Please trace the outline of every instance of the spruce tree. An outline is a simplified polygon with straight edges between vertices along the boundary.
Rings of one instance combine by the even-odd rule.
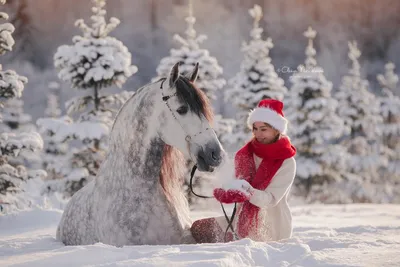
[[[377,77],[382,89],[382,95],[380,98],[380,114],[383,118],[381,130],[382,130],[382,143],[387,147],[386,154],[389,160],[387,168],[384,168],[385,177],[390,180],[394,184],[400,184],[400,98],[393,93],[398,87],[399,76],[394,73],[395,65],[390,62],[385,65],[385,73],[377,75]]]
[[[304,36],[308,39],[308,44],[305,50],[306,59],[304,64],[298,66],[296,73],[289,78],[292,84],[285,102],[287,109],[286,116],[290,122],[289,135],[297,150],[296,158],[297,162],[297,169],[296,176],[301,178],[297,180],[299,184],[305,185],[309,192],[313,184],[322,184],[325,182],[331,182],[340,179],[337,163],[340,162],[341,154],[335,154],[331,152],[340,152],[341,150],[334,147],[340,137],[345,133],[344,122],[336,113],[338,102],[331,96],[332,87],[332,83],[324,76],[322,67],[318,66],[316,59],[316,51],[313,45],[313,41],[317,33],[310,27],[304,32]]]
[[[107,93],[105,89],[114,86],[121,87],[131,75],[137,71],[137,67],[131,64],[131,54],[121,41],[109,36],[110,32],[118,26],[120,22],[117,18],[112,17],[107,24],[106,17],[105,0],[92,0],[93,4],[91,20],[93,24],[87,25],[82,18],[77,20],[75,24],[82,32],[83,36],[73,36],[73,45],[63,45],[58,48],[54,56],[54,64],[58,71],[58,75],[61,80],[68,82],[75,88],[82,92],[79,96],[73,98],[66,102],[67,115],[75,120],[71,123],[66,117],[56,123],[52,120],[41,121],[42,128],[51,130],[59,128],[54,134],[58,140],[75,139],[82,141],[82,147],[72,150],[64,166],[62,185],[53,186],[64,191],[67,196],[71,196],[96,175],[99,167],[104,158],[110,129],[117,110],[132,94],[124,91],[118,94]]]
[[[18,132],[3,132],[0,135],[0,202],[8,206],[2,208],[6,210],[11,210],[17,208],[25,208],[32,205],[32,194],[39,194],[39,189],[37,188],[37,192],[26,192],[25,189],[29,179],[40,180],[46,177],[46,172],[42,170],[32,170],[21,164],[14,166],[9,163],[19,156],[21,152],[28,151],[35,153],[43,148],[43,141],[40,135],[35,132],[18,133]],[[14,70],[6,70],[5,72],[0,64],[0,106],[3,106],[4,102],[11,99],[21,97],[24,87],[27,82],[27,78],[19,75]],[[11,50],[15,42],[12,36],[15,27],[10,23],[4,23],[0,25],[0,56]],[[0,19],[8,19],[8,15],[0,11]],[[5,0],[0,0],[0,4],[5,4]]]
[[[188,11],[189,15],[185,19],[187,26],[184,38],[180,35],[176,34],[172,37],[180,46],[180,48],[170,50],[170,55],[162,59],[157,69],[157,76],[153,80],[155,81],[168,75],[169,71],[176,62],[180,62],[180,69],[183,74],[190,72],[197,63],[199,63],[199,68],[198,77],[194,85],[204,92],[211,102],[216,99],[217,91],[222,89],[226,83],[225,79],[222,77],[223,71],[216,58],[210,55],[210,53],[207,49],[201,48],[201,44],[207,37],[205,34],[197,35],[194,26],[196,19],[193,14],[193,5],[191,0],[189,0]],[[213,127],[221,141],[228,140],[231,130],[232,120],[224,118],[218,113],[213,122]],[[195,192],[205,194],[204,190],[208,188],[213,178],[211,174],[196,172],[193,185]],[[184,189],[187,193],[188,200],[190,205],[201,204],[195,196],[190,192],[189,183],[190,172],[194,164],[190,159],[186,164],[187,170],[185,177]]]
[[[251,129],[247,129],[247,118],[249,111],[257,106],[258,102],[263,99],[270,98],[283,101],[284,96],[287,92],[287,88],[284,86],[284,82],[278,75],[270,57],[269,53],[273,46],[271,38],[263,39],[262,36],[263,30],[259,25],[263,15],[261,7],[258,4],[248,11],[253,20],[253,27],[250,33],[251,40],[243,43],[241,50],[244,56],[244,58],[240,66],[240,71],[229,81],[228,86],[225,92],[225,99],[234,105],[238,109],[236,117],[237,123],[234,129],[231,141],[239,146],[243,145],[250,137]]]
[[[340,108],[338,108],[338,115],[345,121],[345,126],[350,128],[349,135],[341,142],[347,149],[351,156],[349,162],[349,171],[360,176],[367,181],[375,179],[379,179],[377,171],[384,162],[380,154],[380,150],[381,130],[379,126],[382,121],[382,118],[379,113],[379,102],[376,97],[369,90],[369,85],[368,81],[362,78],[359,60],[361,53],[357,46],[357,42],[349,42],[349,51],[348,55],[352,63],[349,73],[343,77],[342,82],[337,91],[335,97],[340,104]]]

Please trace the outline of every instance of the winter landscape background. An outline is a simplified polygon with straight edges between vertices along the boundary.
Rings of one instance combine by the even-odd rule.
[[[74,266],[89,264],[102,265],[157,266],[167,262],[172,266],[195,266],[198,258],[204,260],[200,266],[261,266],[269,264],[273,266],[396,266],[400,260],[393,255],[400,243],[395,239],[400,233],[398,222],[400,195],[400,92],[399,75],[400,57],[400,2],[393,0],[278,1],[200,0],[115,0],[111,1],[1,0],[0,51],[0,115],[0,266],[67,265],[60,254],[71,253],[78,258]],[[230,156],[251,137],[245,121],[248,113],[262,98],[277,98],[285,103],[285,115],[289,122],[288,134],[297,149],[297,173],[290,200],[294,207],[294,238],[271,244],[261,244],[247,240],[225,245],[207,245],[148,248],[132,254],[131,248],[121,251],[100,244],[81,248],[89,253],[108,253],[103,262],[81,256],[80,252],[65,248],[54,239],[55,230],[63,208],[73,194],[96,176],[99,167],[107,152],[108,135],[119,108],[141,86],[165,76],[174,63],[179,61],[183,72],[190,71],[196,62],[201,63],[197,85],[212,101],[215,114],[214,129]],[[195,219],[220,214],[218,202],[195,198],[188,190],[189,171],[193,163],[188,160],[184,188]],[[196,173],[194,186],[198,193],[209,195],[214,187],[232,176],[230,161],[214,174]],[[225,249],[226,253],[210,256],[215,247]]]

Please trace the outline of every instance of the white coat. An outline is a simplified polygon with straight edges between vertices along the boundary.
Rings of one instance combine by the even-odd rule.
[[[255,241],[275,241],[291,237],[292,233],[292,215],[288,203],[288,194],[293,183],[296,171],[296,163],[294,157],[283,160],[282,166],[278,170],[265,190],[255,190],[249,201],[254,205],[260,208],[258,216],[258,230],[249,233],[248,239],[249,238]],[[217,217],[217,221],[224,232],[228,224],[227,223],[225,217]],[[233,225],[235,230],[237,229],[237,224],[242,204],[237,204],[237,211]],[[254,155],[257,170],[262,160],[262,159]]]

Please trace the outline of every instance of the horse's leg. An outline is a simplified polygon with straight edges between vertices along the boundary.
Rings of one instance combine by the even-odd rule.
[[[193,237],[197,242],[198,243],[215,243],[224,242],[224,237],[225,233],[224,231],[219,224],[216,218],[208,218],[204,219],[198,220],[192,224],[191,231]],[[232,237],[228,233],[226,242],[227,241],[232,241]]]

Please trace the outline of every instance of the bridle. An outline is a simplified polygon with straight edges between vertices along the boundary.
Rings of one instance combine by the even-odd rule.
[[[200,147],[202,147],[192,140],[193,138],[201,134],[206,131],[210,130],[214,130],[210,127],[208,127],[204,130],[197,133],[193,135],[188,134],[188,133],[176,116],[174,111],[171,108],[168,102],[169,99],[178,95],[177,94],[176,91],[174,94],[165,96],[164,93],[163,89],[163,85],[166,79],[164,78],[161,83],[160,87],[162,95],[162,99],[163,101],[167,106],[171,113],[173,117],[178,123],[186,135],[185,139],[188,144],[191,143]]]
[[[167,106],[171,113],[173,117],[178,123],[182,129],[186,134],[185,140],[186,140],[188,147],[189,155],[191,158],[190,147],[190,143],[194,144],[200,147],[198,144],[192,141],[192,136],[188,133],[180,122],[171,108],[168,102],[168,100],[172,97],[178,96],[176,92],[174,94],[165,96],[163,90],[163,85],[166,79],[167,78],[163,78],[160,87],[163,101]],[[229,218],[224,208],[222,203],[220,203],[226,220],[227,220],[228,225],[225,231],[224,237],[224,241],[226,242],[226,238],[229,228],[232,231],[234,239],[239,239],[233,227],[233,223],[234,217],[236,213],[236,203],[234,203],[234,207],[232,213],[231,218]],[[201,198],[210,199],[208,198],[215,198],[211,196],[205,196],[196,194],[193,190],[192,182],[197,168],[196,163],[191,170],[189,187],[191,192],[196,196]],[[204,131],[201,131],[193,135],[193,137],[197,136],[208,130],[214,130],[208,126]],[[194,163],[193,159],[192,160]]]

